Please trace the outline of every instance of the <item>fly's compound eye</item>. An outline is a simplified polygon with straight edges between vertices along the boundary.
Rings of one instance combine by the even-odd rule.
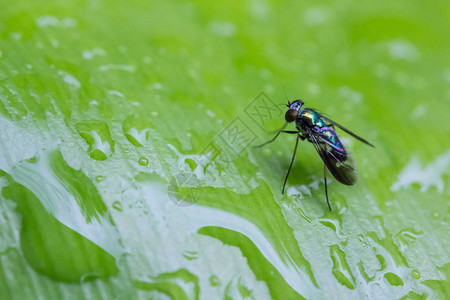
[[[299,112],[297,111],[299,110],[294,109],[290,109],[286,112],[285,117],[286,122],[290,123],[291,122],[295,121],[297,117]]]

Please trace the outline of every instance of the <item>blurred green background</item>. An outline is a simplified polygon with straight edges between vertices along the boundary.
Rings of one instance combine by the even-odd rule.
[[[91,1],[1,1],[0,19],[0,299],[446,299],[450,298],[449,213],[450,128],[448,124],[450,89],[450,5],[448,1],[402,1],[390,2],[318,1],[313,3],[294,1],[194,1]],[[327,210],[322,180],[322,164],[311,143],[301,142],[285,196],[280,193],[296,138],[286,135],[261,150],[250,147],[272,138],[272,132],[284,124],[285,89],[288,99],[302,98],[308,106],[318,109],[376,145],[374,150],[342,133],[358,165],[360,179],[354,187],[343,186],[330,177],[329,192],[333,212]],[[229,129],[246,129],[244,143],[234,139]]]

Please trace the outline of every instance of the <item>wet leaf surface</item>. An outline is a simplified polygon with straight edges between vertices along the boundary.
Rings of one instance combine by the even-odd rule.
[[[77,1],[34,3],[15,1],[1,7],[0,18],[0,299],[334,299],[445,299],[449,297],[449,207],[450,133],[447,125],[450,72],[449,50],[448,4],[399,2],[362,4],[344,1],[323,4],[259,2],[224,2],[214,7],[206,2]],[[261,149],[252,147],[269,140],[284,123],[284,88],[290,100],[297,98],[377,145],[374,150],[340,132],[358,164],[359,178],[357,185],[348,188],[330,177],[329,194],[333,211],[327,209],[322,180],[322,162],[312,146],[304,140],[300,145],[285,195],[280,193],[296,139],[288,135]]]

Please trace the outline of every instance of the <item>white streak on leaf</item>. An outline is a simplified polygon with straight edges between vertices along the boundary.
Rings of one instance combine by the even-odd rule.
[[[407,166],[401,172],[397,181],[391,187],[391,191],[395,192],[400,190],[401,188],[405,188],[415,183],[417,183],[421,185],[420,192],[427,192],[430,187],[435,186],[440,193],[443,193],[444,187],[444,183],[442,176],[450,173],[450,151],[448,151],[438,157],[426,166],[422,167],[422,164],[417,156],[413,156]]]

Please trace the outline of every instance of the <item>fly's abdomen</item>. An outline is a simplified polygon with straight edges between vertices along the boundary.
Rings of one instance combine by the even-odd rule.
[[[325,127],[318,127],[317,129],[318,133],[322,140],[324,142],[327,144],[330,152],[336,159],[344,163],[347,158],[347,153],[337,133],[334,129],[334,128],[327,126],[323,126]]]

